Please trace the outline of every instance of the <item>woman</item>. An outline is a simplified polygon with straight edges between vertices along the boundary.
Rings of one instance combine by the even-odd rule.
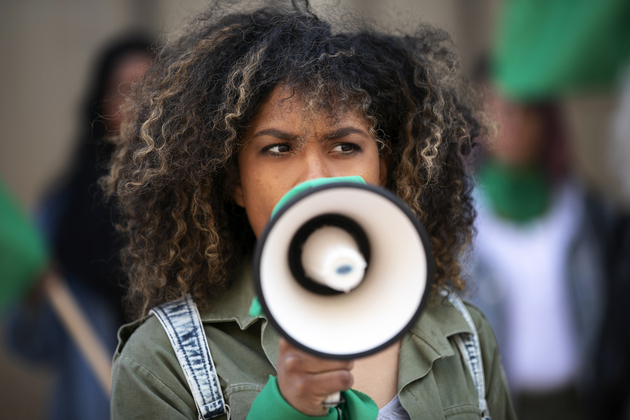
[[[456,61],[445,33],[423,26],[415,36],[400,37],[376,33],[367,28],[352,32],[338,32],[307,8],[294,5],[293,9],[267,8],[251,12],[224,14],[214,9],[192,22],[179,39],[166,47],[127,107],[128,119],[122,131],[106,188],[119,199],[129,243],[124,252],[131,283],[130,295],[138,304],[140,320],[122,329],[115,362],[112,407],[114,418],[198,418],[195,404],[167,336],[155,317],[142,318],[150,308],[190,294],[197,304],[231,418],[305,418],[338,415],[321,404],[328,394],[351,387],[370,395],[369,403],[397,413],[399,419],[455,415],[480,417],[479,398],[451,336],[469,329],[458,311],[435,292],[439,289],[463,290],[458,257],[470,239],[474,213],[464,163],[482,129],[466,90],[458,84]],[[305,354],[278,337],[263,317],[250,316],[248,310],[253,294],[247,257],[280,197],[297,184],[314,178],[359,175],[398,194],[426,225],[433,246],[436,278],[432,304],[404,339],[378,354],[352,362],[324,360]],[[488,392],[485,396],[494,419],[514,417],[495,342],[487,322],[478,311],[469,308],[480,336]]]

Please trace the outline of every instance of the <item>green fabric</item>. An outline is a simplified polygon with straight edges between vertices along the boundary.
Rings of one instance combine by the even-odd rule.
[[[361,184],[367,184],[360,176],[349,176],[347,177],[334,177],[313,179],[302,183],[294,187],[281,198],[272,211],[272,217],[276,214],[278,210],[284,206],[291,199],[298,194],[308,189],[327,184],[343,182],[353,182]]]
[[[0,268],[2,272],[2,281],[0,281],[0,310],[10,301],[21,298],[44,270],[48,261],[46,245],[43,239],[25,212],[14,199],[4,184],[0,181]]]
[[[357,390],[350,389],[350,390],[340,392],[345,403],[340,406],[340,410],[342,414],[342,419],[345,420],[357,419],[366,420],[376,419],[379,411],[377,404],[367,395]]]
[[[274,417],[280,419],[308,420],[313,419],[325,420],[350,419],[372,420],[377,418],[378,414],[378,408],[375,402],[368,396],[356,390],[342,391],[342,397],[346,402],[339,406],[339,410],[331,407],[327,415],[315,417],[303,414],[295,409],[282,397],[277,384],[277,378],[271,375],[268,383],[255,400],[248,416],[246,420],[265,420],[269,419],[268,413],[274,413]],[[341,419],[338,413],[341,412]]]
[[[258,297],[253,297],[251,305],[249,311],[249,315],[253,317],[263,316],[262,306],[259,301]]]
[[[456,309],[447,301],[438,298],[429,304],[420,319],[403,338],[399,355],[398,394],[401,403],[412,419],[438,418],[479,418],[478,399],[470,374],[451,336],[471,330]],[[211,303],[211,309],[200,313],[210,350],[216,367],[224,397],[234,420],[245,420],[248,415],[291,420],[303,415],[280,417],[273,412],[256,412],[259,402],[258,397],[271,376],[277,375],[276,369],[279,335],[264,318],[250,316],[249,309],[254,293],[249,267],[243,267],[243,271],[225,296]],[[119,332],[119,344],[113,362],[112,419],[197,419],[196,407],[189,388],[166,333],[157,319],[152,316],[122,327]],[[493,420],[511,419],[515,418],[494,335],[487,321],[476,308],[467,305],[478,331],[481,345],[486,387],[486,397]],[[360,405],[367,401],[360,393],[354,392],[346,396],[349,405]],[[346,412],[351,412],[356,408],[350,407]],[[226,415],[217,419],[226,420]]]
[[[317,416],[317,417],[306,415],[298,411],[294,408],[282,397],[277,384],[277,380],[275,376],[270,376],[268,383],[263,389],[253,403],[249,414],[247,420],[269,420],[269,413],[273,413],[274,418],[283,419],[308,420],[314,419],[327,420],[338,420],[338,415],[337,410],[330,408],[328,414],[324,416]]]
[[[517,167],[499,162],[495,160],[488,160],[483,164],[479,174],[479,181],[484,193],[495,213],[504,218],[521,223],[530,221],[546,212],[550,204],[550,188],[543,169],[540,165],[533,165],[525,167]]]
[[[506,0],[500,10],[493,54],[492,72],[497,83],[503,92],[514,99],[537,100],[573,92],[611,86],[618,74],[620,65],[628,64],[630,57],[630,1],[623,0]]]

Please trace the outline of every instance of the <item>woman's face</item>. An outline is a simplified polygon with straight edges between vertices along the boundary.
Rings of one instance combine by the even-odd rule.
[[[370,133],[368,121],[352,111],[332,119],[326,114],[304,111],[298,99],[291,98],[290,90],[281,86],[274,90],[253,121],[238,152],[238,161],[240,182],[234,193],[236,203],[245,208],[251,226],[256,236],[260,235],[271,216],[272,210],[283,195],[295,186],[305,181],[318,178],[359,175],[369,184],[385,186],[387,171],[385,159],[379,155],[377,142]]]

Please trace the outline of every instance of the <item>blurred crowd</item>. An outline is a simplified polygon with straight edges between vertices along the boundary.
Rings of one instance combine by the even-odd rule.
[[[477,168],[477,233],[472,254],[471,279],[473,300],[489,318],[497,336],[516,409],[521,419],[626,418],[629,377],[627,336],[630,313],[619,295],[630,283],[630,218],[614,206],[610,199],[590,189],[575,176],[569,164],[566,133],[558,104],[552,101],[534,102],[509,99],[486,79],[488,113],[497,123],[497,133]]]
[[[52,368],[56,374],[46,418],[64,420],[89,418],[109,420],[109,398],[108,379],[100,380],[96,367],[85,352],[101,351],[106,357],[98,362],[108,367],[117,343],[116,331],[126,321],[124,310],[125,277],[121,269],[118,254],[121,247],[115,230],[116,210],[105,199],[97,184],[100,177],[106,173],[112,146],[106,139],[118,133],[122,120],[120,108],[133,83],[138,82],[151,65],[153,38],[143,34],[129,34],[112,41],[99,52],[78,120],[79,134],[69,167],[51,184],[34,210],[34,225],[30,223],[12,202],[7,191],[3,191],[5,224],[14,227],[13,232],[3,232],[1,249],[5,250],[1,268],[10,272],[3,286],[3,302],[8,301],[5,308],[6,326],[6,341],[13,352],[34,365]],[[77,317],[94,339],[91,347],[81,347],[83,330],[72,334]],[[79,312],[63,316],[69,302],[63,300],[56,306],[52,304],[58,300],[59,290]],[[29,242],[20,247],[15,246],[21,238],[30,238]]]
[[[493,325],[518,416],[522,419],[630,419],[630,309],[626,302],[630,295],[630,214],[602,191],[594,191],[576,175],[570,148],[573,141],[564,118],[562,104],[567,98],[620,88],[619,74],[630,62],[630,29],[627,24],[630,8],[627,2],[607,0],[598,3],[558,1],[552,2],[511,0],[503,3],[494,47],[490,56],[476,67],[474,76],[485,97],[487,114],[496,123],[496,134],[487,138],[482,158],[476,169],[477,234],[470,258],[471,296]],[[630,147],[630,131],[618,127],[616,145],[621,154]],[[603,131],[593,142],[604,144],[610,134]]]
[[[489,117],[495,122],[496,133],[489,133],[476,169],[477,234],[469,257],[470,299],[484,311],[495,330],[519,419],[630,419],[630,271],[630,214],[601,191],[592,191],[575,173],[570,151],[572,139],[563,117],[562,102],[567,96],[595,89],[620,90],[619,74],[626,74],[625,84],[630,87],[630,71],[622,71],[630,62],[629,2],[610,0],[591,2],[504,1],[495,45],[476,69],[473,79],[479,84]],[[35,223],[31,223],[4,187],[0,192],[0,261],[5,276],[0,295],[8,343],[13,352],[31,363],[55,367],[55,390],[47,410],[51,419],[109,419],[108,388],[100,380],[50,300],[46,279],[52,275],[63,280],[106,354],[114,354],[117,328],[125,322],[124,305],[125,277],[117,257],[121,246],[115,232],[116,210],[104,200],[96,181],[105,173],[112,149],[106,139],[119,131],[122,117],[120,106],[133,83],[140,80],[153,59],[154,38],[135,34],[119,38],[99,52],[78,123],[80,129],[71,166],[52,183],[34,210]],[[630,101],[621,100],[614,126],[615,160],[630,155]],[[627,170],[627,160],[617,164]]]

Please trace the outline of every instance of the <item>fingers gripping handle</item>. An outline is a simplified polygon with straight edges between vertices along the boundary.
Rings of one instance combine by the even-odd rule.
[[[340,404],[344,402],[344,401],[341,396],[340,392],[336,392],[327,396],[325,400],[324,400],[322,404],[326,407],[335,407]]]

